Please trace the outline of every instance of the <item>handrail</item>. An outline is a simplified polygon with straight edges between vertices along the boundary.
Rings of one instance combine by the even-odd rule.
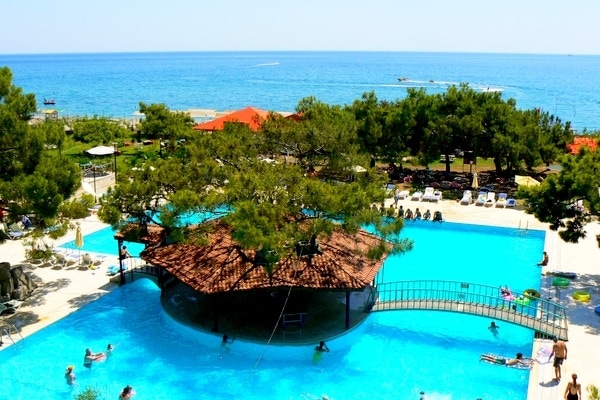
[[[554,335],[564,340],[567,340],[567,320],[565,307],[545,299],[538,299],[517,291],[511,291],[512,297],[502,297],[499,287],[464,282],[446,281],[400,281],[402,282],[381,283],[377,285],[377,299],[372,307],[373,311],[412,309],[421,309],[459,312],[492,317],[530,328],[548,335]]]
[[[11,326],[14,331],[14,333],[18,334],[22,341],[24,338],[14,324],[9,324],[11,325],[7,325],[3,326],[1,330],[2,336],[6,335],[12,343],[14,346],[16,343],[14,339],[11,334]]]

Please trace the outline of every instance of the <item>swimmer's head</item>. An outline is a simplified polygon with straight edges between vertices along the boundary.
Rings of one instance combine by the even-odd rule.
[[[69,365],[68,367],[67,365],[67,371],[73,371],[74,367],[73,365]]]

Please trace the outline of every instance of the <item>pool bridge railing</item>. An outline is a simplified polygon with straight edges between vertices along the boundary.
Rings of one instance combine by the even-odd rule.
[[[565,307],[545,299],[536,298],[537,291],[529,289],[524,293],[511,290],[511,295],[503,297],[499,287],[463,282],[447,281],[421,280],[419,281],[403,281],[377,284],[371,295],[368,304],[370,311],[403,310],[423,310],[456,312],[482,316],[504,321],[529,328],[544,335],[557,337],[562,340],[568,340],[568,328]]]

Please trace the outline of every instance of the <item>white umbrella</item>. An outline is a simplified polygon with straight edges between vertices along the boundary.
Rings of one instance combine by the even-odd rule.
[[[479,186],[478,183],[478,175],[476,171],[474,174],[473,172],[473,177],[472,188],[476,190],[477,190]]]
[[[88,154],[92,155],[101,156],[110,155],[114,154],[115,150],[114,147],[110,146],[98,146],[93,148],[86,151]]]
[[[540,182],[529,176],[523,176],[515,175],[515,182],[517,185],[524,186],[535,186],[540,185]]]

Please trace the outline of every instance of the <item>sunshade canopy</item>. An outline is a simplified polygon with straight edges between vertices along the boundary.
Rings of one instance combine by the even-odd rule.
[[[114,147],[108,146],[98,146],[93,148],[86,151],[88,154],[97,156],[112,155],[115,151]]]
[[[535,186],[540,184],[540,182],[529,176],[525,176],[515,175],[515,183],[522,186]]]

